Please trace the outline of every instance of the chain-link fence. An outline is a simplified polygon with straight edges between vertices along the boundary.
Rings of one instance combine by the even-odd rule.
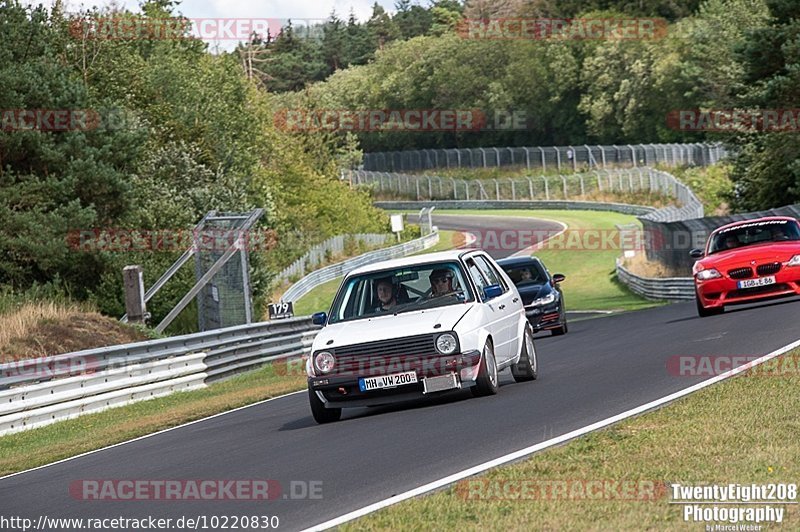
[[[542,147],[504,147],[449,149],[431,149],[369,153],[364,155],[363,170],[396,172],[401,171],[417,171],[441,168],[485,168],[515,166],[530,169],[548,169],[577,171],[584,169],[652,166],[659,163],[674,166],[690,165],[703,166],[714,164],[726,155],[724,147],[718,144],[699,144],[648,144],[604,146],[592,145]]]
[[[394,235],[386,234],[353,234],[351,235],[339,235],[332,237],[321,243],[312,247],[311,249],[276,276],[278,282],[286,280],[298,279],[306,275],[307,271],[312,271],[328,261],[335,255],[343,253],[347,246],[372,248],[384,245],[390,238],[394,238]]]
[[[629,169],[595,170],[586,173],[552,176],[533,176],[513,178],[467,180],[431,175],[417,175],[388,172],[352,171],[349,176],[354,186],[371,186],[376,194],[385,198],[425,200],[530,200],[569,200],[590,199],[599,195],[642,192],[664,195],[676,199],[679,206],[660,214],[666,220],[703,215],[702,205],[689,188],[681,183],[669,173],[646,167],[638,167]]]
[[[202,287],[197,295],[199,330],[204,331],[252,323],[252,308],[249,265],[249,250],[246,245],[241,247],[212,245],[204,245],[202,240],[210,234],[214,239],[232,243],[248,231],[257,218],[250,213],[245,214],[219,214],[205,218],[201,230],[195,231],[195,265],[196,277],[199,281],[214,268],[224,255],[234,249],[235,253],[219,268],[207,284]]]

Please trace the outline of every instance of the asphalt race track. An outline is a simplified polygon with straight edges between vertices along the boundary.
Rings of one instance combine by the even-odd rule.
[[[720,316],[698,319],[693,302],[570,323],[570,333],[560,337],[542,337],[535,340],[540,364],[540,380],[516,385],[507,370],[502,374],[500,394],[488,398],[472,399],[467,391],[451,398],[400,407],[345,410],[342,422],[318,426],[311,417],[305,393],[294,394],[69,461],[0,480],[0,515],[36,518],[42,514],[52,517],[180,517],[250,515],[278,515],[281,530],[303,529],[446,476],[625,411],[687,387],[708,377],[679,377],[667,372],[667,360],[676,355],[764,355],[797,339],[796,323],[800,320],[800,303],[795,299],[733,309]],[[321,499],[306,500],[237,501],[84,501],[70,497],[69,484],[80,479],[273,479],[279,481],[286,496],[292,481],[321,481]],[[459,221],[448,216],[448,224]],[[447,227],[438,217],[439,227]]]

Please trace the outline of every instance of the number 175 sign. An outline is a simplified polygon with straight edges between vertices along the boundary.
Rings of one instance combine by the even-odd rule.
[[[284,302],[282,301],[277,303],[272,303],[268,305],[269,309],[269,320],[290,318],[294,316],[293,309],[293,302]]]

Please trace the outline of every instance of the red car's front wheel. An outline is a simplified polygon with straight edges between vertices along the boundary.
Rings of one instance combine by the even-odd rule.
[[[698,315],[701,317],[706,317],[720,314],[724,312],[724,306],[708,308],[704,306],[698,293],[696,291],[696,303]]]

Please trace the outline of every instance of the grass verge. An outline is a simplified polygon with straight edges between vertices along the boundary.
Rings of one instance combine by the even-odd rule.
[[[653,500],[614,500],[612,489],[601,493],[611,495],[598,501],[573,488],[592,481],[633,481],[635,486],[676,482],[684,485],[797,483],[800,472],[800,422],[795,411],[800,400],[800,375],[795,371],[782,376],[753,375],[736,377],[683,398],[664,408],[575,440],[563,446],[547,450],[519,463],[492,470],[479,477],[465,480],[453,487],[424,497],[406,501],[343,526],[340,530],[426,530],[447,522],[447,528],[457,530],[701,530],[704,524],[683,521],[682,505],[670,504],[669,492]],[[800,512],[795,505],[781,505],[786,511],[780,530],[800,530]],[[570,482],[570,491],[556,495],[549,487],[563,481]],[[521,485],[539,486],[525,491],[505,490]],[[800,355],[799,350],[784,357]]]
[[[0,363],[24,359],[49,356],[93,348],[139,341],[149,339],[144,329],[121,323],[117,320],[102,315],[95,311],[87,304],[72,303],[53,301],[24,301],[0,314]]]
[[[139,402],[35,429],[0,437],[0,476],[28,469],[128,440],[249,404],[304,388],[307,384],[303,376],[277,375],[273,366],[265,367],[201,389],[177,393],[163,397]]]

